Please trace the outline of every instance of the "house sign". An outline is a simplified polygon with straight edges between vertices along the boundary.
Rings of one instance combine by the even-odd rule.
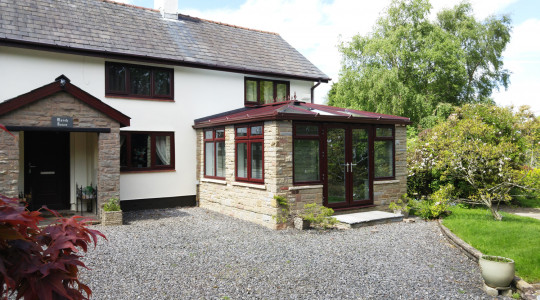
[[[65,127],[69,128],[73,127],[73,119],[72,117],[68,117],[62,116],[63,117],[57,116],[55,116],[51,118],[51,126],[54,127]]]

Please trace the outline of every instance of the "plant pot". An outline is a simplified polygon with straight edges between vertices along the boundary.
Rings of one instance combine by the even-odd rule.
[[[400,210],[394,209],[393,212],[395,214],[401,214],[402,211]]]
[[[309,228],[310,226],[310,222],[299,217],[295,217],[297,218],[294,218],[294,227],[297,229],[301,230],[305,230]]]
[[[123,215],[122,211],[106,211],[102,210],[101,219],[101,221],[102,225],[106,226],[117,225],[122,225],[123,223]]]
[[[499,287],[508,287],[511,283],[514,278],[515,274],[515,264],[513,260],[507,258],[495,256],[487,256],[485,255],[479,258],[479,265],[481,269],[482,276],[486,285],[496,288]],[[498,259],[499,261],[489,260],[492,259]]]
[[[409,211],[408,210],[406,211],[402,211],[402,213],[404,217],[404,218],[408,218],[409,216]]]

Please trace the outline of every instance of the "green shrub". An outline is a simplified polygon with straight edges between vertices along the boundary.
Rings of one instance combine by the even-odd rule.
[[[334,213],[333,209],[322,206],[315,203],[311,203],[309,204],[305,204],[303,213],[299,214],[300,217],[305,220],[310,222],[313,226],[317,227],[328,228],[334,226],[338,222],[336,218],[332,217]]]
[[[280,207],[281,211],[278,215],[272,216],[272,218],[276,220],[276,222],[280,224],[287,223],[290,217],[290,206],[288,201],[286,197],[277,195],[274,195],[274,199],[275,199],[278,206]]]
[[[431,195],[431,196],[418,200],[411,201],[413,209],[412,209],[414,214],[426,220],[430,219],[434,219],[438,218],[446,213],[449,207],[450,201],[454,188],[452,184],[447,184]]]
[[[119,200],[118,198],[110,198],[108,202],[104,204],[103,209],[105,211],[120,211],[121,209],[120,205]]]
[[[409,203],[411,199],[406,195],[408,194],[403,194],[397,201],[393,202],[390,203],[389,208],[390,210],[397,211],[407,212],[409,211],[411,207],[410,207]]]
[[[408,195],[428,196],[447,184],[452,184],[455,188],[456,197],[474,203],[484,205],[489,208],[494,218],[499,220],[503,217],[497,212],[499,204],[510,200],[510,191],[514,189],[529,189],[536,183],[534,173],[530,182],[523,182],[523,166],[536,167],[538,154],[538,144],[540,140],[540,122],[528,108],[524,107],[516,111],[511,108],[503,108],[492,105],[478,104],[459,107],[444,121],[427,130],[420,132],[416,141],[408,150],[407,160],[409,173],[408,178]]]

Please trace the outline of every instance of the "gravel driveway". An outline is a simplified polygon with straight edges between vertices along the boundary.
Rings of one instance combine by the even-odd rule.
[[[108,236],[109,242],[101,240],[97,247],[85,255],[84,262],[93,270],[83,270],[81,278],[93,289],[93,299],[400,299],[491,299],[481,291],[481,277],[477,266],[447,242],[434,222],[397,223],[347,230],[334,230],[323,232],[312,230],[302,232],[295,230],[274,231],[246,222],[199,208],[153,210],[124,213],[126,225],[109,227],[94,226]]]

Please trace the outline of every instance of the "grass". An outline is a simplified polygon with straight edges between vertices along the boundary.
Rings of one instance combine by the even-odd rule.
[[[469,209],[456,207],[452,207],[452,214],[444,219],[443,224],[459,237],[486,255],[502,256],[510,258],[515,261],[516,273],[525,280],[530,283],[540,282],[540,220],[531,218],[518,216],[502,212],[503,217],[503,221],[495,221],[488,210],[483,208]]]

